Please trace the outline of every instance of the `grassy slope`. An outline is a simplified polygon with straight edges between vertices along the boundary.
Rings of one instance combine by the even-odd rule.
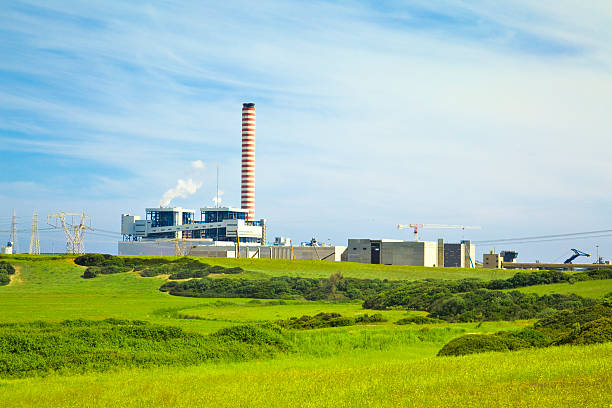
[[[131,370],[100,374],[0,382],[0,405],[15,407],[44,406],[49,407],[72,406],[116,406],[119,400],[121,406],[130,407],[150,406],[171,407],[210,406],[221,407],[282,407],[291,406],[310,407],[333,406],[364,407],[443,407],[456,406],[503,407],[530,406],[601,407],[610,404],[610,384],[612,380],[612,344],[580,347],[562,347],[506,353],[488,353],[464,357],[442,358],[425,358],[404,353],[371,352],[341,359],[291,359],[221,365],[211,365],[179,369]]]
[[[391,323],[405,312],[388,311],[389,323],[297,332],[292,333],[293,340],[303,352],[302,356],[292,355],[277,360],[234,364],[204,365],[185,369],[169,367],[151,370],[120,370],[110,373],[0,381],[0,406],[112,406],[121,401],[121,406],[286,406],[291,404],[301,406],[449,406],[454,405],[505,406],[601,406],[609,394],[612,346],[571,347],[501,354],[487,354],[457,358],[433,358],[440,347],[451,338],[466,332],[490,332],[521,327],[527,322],[489,322],[482,324],[446,324],[425,329],[421,326],[398,326]],[[199,332],[209,332],[239,321],[290,317],[322,311],[337,311],[344,314],[361,314],[358,304],[337,304],[289,302],[285,305],[250,304],[248,299],[200,299],[173,297],[157,291],[163,280],[156,278],[141,278],[133,274],[110,275],[88,280],[80,278],[83,268],[76,266],[69,259],[57,260],[19,261],[20,279],[9,286],[0,287],[0,321],[58,320],[77,317],[96,318],[112,317],[149,320],[156,323],[176,325]],[[326,262],[305,262],[304,268],[309,267],[311,276],[328,276],[331,270]],[[284,261],[279,265],[258,264],[261,273],[282,275]],[[177,313],[196,314],[209,320],[177,319]],[[362,273],[372,266],[350,264],[355,273]],[[478,271],[466,270],[461,274],[473,274]]]
[[[507,278],[513,276],[516,272],[507,270],[485,269],[441,268],[389,265],[377,265],[345,262],[295,260],[257,259],[211,258],[199,258],[202,262],[229,267],[239,266],[247,270],[261,273],[271,276],[295,276],[316,278],[329,276],[334,273],[340,272],[346,277],[366,279],[413,280],[428,278],[451,279],[458,279],[476,277],[486,280]]]
[[[537,293],[538,295],[555,294],[575,294],[586,297],[596,298],[600,298],[608,293],[612,292],[612,280],[595,280],[591,281],[581,281],[573,284],[563,283],[544,285],[538,285],[516,289],[526,293]]]

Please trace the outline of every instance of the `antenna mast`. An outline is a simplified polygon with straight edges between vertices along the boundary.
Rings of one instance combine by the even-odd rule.
[[[32,223],[32,231],[29,252],[29,254],[40,254],[40,247],[38,229],[38,225],[37,212],[33,212]]]
[[[18,251],[18,246],[17,225],[17,219],[15,210],[13,209],[11,228],[11,239],[13,251],[13,254],[16,254]]]

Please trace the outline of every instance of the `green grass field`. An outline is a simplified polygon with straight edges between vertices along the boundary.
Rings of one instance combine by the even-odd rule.
[[[577,294],[581,296],[595,298],[600,298],[609,293],[612,292],[612,280],[594,280],[590,281],[580,281],[572,284],[568,283],[563,283],[544,285],[539,285],[515,289],[525,293],[535,293],[539,295],[556,294]]]
[[[51,407],[112,406],[221,406],[355,406],[418,406],[437,407],[460,406],[610,406],[612,345],[561,347],[506,353],[487,353],[462,357],[434,357],[439,349],[452,338],[468,333],[491,333],[501,330],[515,330],[532,322],[524,321],[398,326],[394,322],[410,313],[400,310],[381,311],[388,322],[324,329],[292,331],[287,335],[299,351],[270,359],[241,362],[219,362],[187,367],[163,367],[148,369],[120,368],[107,372],[0,380],[0,406],[46,406]],[[10,261],[18,267],[10,285],[0,287],[0,322],[58,321],[77,318],[100,319],[108,317],[145,320],[157,324],[177,326],[189,331],[205,334],[240,323],[284,319],[323,312],[336,312],[346,316],[356,316],[374,311],[362,310],[359,302],[346,303],[237,299],[207,299],[170,296],[157,290],[164,280],[160,278],[143,278],[134,273],[105,275],[92,279],[80,278],[84,268],[75,265],[70,258],[21,257]],[[454,279],[477,276],[486,279],[508,278],[515,273],[507,271],[401,267],[302,261],[202,259],[209,263],[224,266],[240,266],[259,276],[291,276],[325,277],[340,270],[345,276],[364,278],[419,279],[428,277]],[[602,294],[607,292],[596,288],[603,281],[587,281],[570,285],[579,293]]]

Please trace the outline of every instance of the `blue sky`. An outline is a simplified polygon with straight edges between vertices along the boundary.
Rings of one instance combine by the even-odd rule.
[[[404,237],[393,225],[410,222],[479,225],[484,229],[465,235],[476,240],[612,229],[612,137],[612,6],[609,1],[469,2],[447,0],[433,3],[428,1],[201,2],[17,1],[0,4],[0,234],[7,235],[10,212],[16,208],[23,229],[29,229],[31,212],[84,211],[92,215],[94,227],[117,232],[121,213],[143,214],[145,207],[157,205],[164,192],[189,175],[189,162],[202,159],[206,166],[200,177],[202,186],[193,196],[173,202],[192,209],[212,203],[215,192],[215,167],[220,164],[224,204],[239,203],[240,108],[243,102],[257,103],[257,215],[269,219],[271,236],[284,234],[302,242],[313,237],[343,245],[348,237]],[[612,256],[612,237],[511,246],[498,249],[519,249],[521,260],[553,260],[575,247]],[[114,252],[117,246],[111,237],[90,234],[86,249]],[[43,233],[42,250],[61,247],[62,235]],[[427,231],[422,238],[460,240],[461,232]],[[29,233],[21,233],[20,247],[27,248]]]

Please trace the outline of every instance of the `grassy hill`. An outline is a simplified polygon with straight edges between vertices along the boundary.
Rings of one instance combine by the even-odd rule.
[[[562,283],[543,285],[538,285],[521,288],[516,290],[526,293],[535,293],[539,295],[554,294],[577,294],[581,296],[595,298],[600,298],[607,294],[612,292],[612,280],[594,280],[592,281],[586,281],[576,282],[572,284],[568,283]]]
[[[532,322],[523,321],[399,326],[393,323],[401,318],[422,313],[399,310],[379,311],[388,321],[361,325],[289,332],[288,337],[295,349],[272,358],[258,358],[249,361],[231,360],[188,366],[166,366],[155,368],[116,368],[110,372],[70,373],[21,379],[0,378],[0,406],[276,406],[459,406],[601,406],[611,379],[612,349],[610,344],[522,351],[511,353],[487,353],[462,357],[435,358],[439,349],[451,339],[467,333],[493,333],[500,330],[517,330]],[[158,325],[179,327],[190,333],[207,335],[220,329],[247,322],[251,323],[333,312],[351,317],[373,312],[361,309],[360,302],[336,303],[289,300],[209,299],[171,296],[158,290],[165,278],[143,278],[133,272],[82,279],[84,267],[75,265],[71,257],[2,257],[18,269],[9,285],[0,287],[0,323],[42,321],[57,322],[67,319],[139,319]],[[509,278],[515,271],[405,267],[331,262],[202,258],[204,262],[229,267],[240,266],[256,277],[283,276],[327,277],[338,271],[348,277],[410,280],[429,278],[457,279],[477,276],[485,280]],[[586,281],[569,285],[576,293],[601,295],[609,281]],[[561,285],[542,285],[520,289],[528,292],[570,290]],[[122,352],[109,348],[108,353]]]

